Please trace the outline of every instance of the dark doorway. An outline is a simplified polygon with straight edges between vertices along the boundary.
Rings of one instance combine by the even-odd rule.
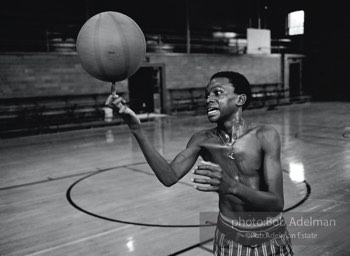
[[[145,67],[141,67],[136,73],[129,78],[129,100],[130,108],[133,109],[137,113],[149,113],[154,112],[153,87],[153,68]]]
[[[297,62],[295,63],[290,63],[289,66],[289,78],[290,96],[293,97],[300,96],[302,92],[301,91],[301,63]]]
[[[134,74],[130,77],[128,82],[129,96],[129,102],[130,106],[137,114],[146,113],[161,113],[166,112],[165,105],[164,93],[164,89],[165,85],[163,79],[163,65],[154,65],[156,66],[142,67]]]

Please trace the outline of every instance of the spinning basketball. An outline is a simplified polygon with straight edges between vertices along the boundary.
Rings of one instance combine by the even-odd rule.
[[[108,11],[100,13],[92,17],[83,25],[78,34],[76,47],[78,56],[82,66],[89,74],[98,79],[104,81],[115,82],[123,80],[129,77],[138,70],[145,56],[146,48],[145,38],[143,33],[139,26],[129,17],[121,13]]]

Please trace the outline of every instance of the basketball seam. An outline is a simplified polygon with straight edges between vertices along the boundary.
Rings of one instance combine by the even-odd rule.
[[[97,40],[99,37],[95,35],[99,34],[99,31],[101,30],[98,29],[100,25],[101,19],[101,15],[103,14],[99,14],[96,21],[94,29],[94,38],[93,42],[94,46],[94,52],[96,53],[97,50],[101,48],[100,47],[99,40]],[[99,78],[104,81],[107,76],[106,70],[104,68],[101,58],[100,49],[98,53],[99,54],[95,54],[95,59],[97,63],[98,70],[103,76]]]
[[[140,35],[143,40],[144,44],[144,48],[146,51],[146,41],[143,33],[141,29],[135,21],[130,18],[131,17],[126,16],[135,26],[137,28]]]
[[[120,36],[122,47],[121,46],[124,56],[123,61],[124,59],[124,68],[123,72],[117,80],[120,80],[121,77],[125,78],[129,76],[128,72],[130,65],[129,58],[130,50],[129,52],[129,47],[126,40],[125,40],[123,36]],[[108,13],[114,22],[116,26],[118,33],[122,34],[121,33],[122,30],[121,30],[117,20],[115,18],[110,11]]]

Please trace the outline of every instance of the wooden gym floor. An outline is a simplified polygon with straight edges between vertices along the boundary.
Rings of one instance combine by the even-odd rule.
[[[185,255],[211,255],[212,240],[210,230],[206,242],[200,234],[203,214],[210,212],[208,221],[214,222],[217,211],[217,195],[213,193],[200,193],[193,188],[190,179],[192,175],[188,174],[177,184],[170,188],[163,187],[151,172],[137,144],[125,125],[120,126],[4,140],[0,140],[0,255],[138,255],[142,256]],[[305,216],[309,214],[337,221],[335,226],[308,225],[290,226],[290,233],[294,235],[298,233],[317,236],[317,238],[292,238],[295,255],[350,255],[348,239],[349,235],[350,163],[350,103],[304,103],[280,107],[274,110],[248,110],[245,114],[249,121],[271,124],[280,132],[282,144],[282,163],[284,171],[285,207],[286,215]],[[151,122],[143,123],[145,131],[159,152],[170,160],[183,148],[194,131],[214,126],[207,122],[206,116],[158,118]]]

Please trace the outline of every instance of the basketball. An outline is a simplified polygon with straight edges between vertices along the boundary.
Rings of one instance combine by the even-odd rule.
[[[129,17],[121,13],[109,11],[97,14],[86,21],[78,33],[76,46],[78,57],[82,66],[90,75],[99,80],[113,82],[121,81],[133,75],[139,68],[145,56],[146,50],[146,44],[144,34],[136,22]]]

